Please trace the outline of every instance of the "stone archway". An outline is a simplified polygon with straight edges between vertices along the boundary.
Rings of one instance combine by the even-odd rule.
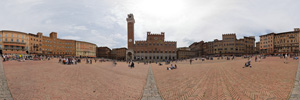
[[[133,50],[126,50],[126,60],[129,61],[134,60],[134,55]]]
[[[134,55],[130,52],[127,53],[127,58],[128,60],[132,60],[132,55]]]

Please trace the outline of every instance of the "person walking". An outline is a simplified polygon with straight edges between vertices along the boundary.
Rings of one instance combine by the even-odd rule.
[[[134,68],[134,62],[132,60],[131,67],[132,68]]]
[[[77,62],[77,61],[74,57],[73,61],[75,64],[76,66]]]
[[[3,62],[5,62],[6,57],[7,56],[3,55]]]
[[[284,63],[288,64],[287,63],[287,59],[288,55],[286,53],[284,56]]]
[[[255,62],[257,62],[257,56],[255,56]]]

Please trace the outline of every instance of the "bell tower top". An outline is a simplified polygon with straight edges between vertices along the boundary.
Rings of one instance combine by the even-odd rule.
[[[131,51],[134,47],[134,24],[135,22],[133,14],[128,14],[128,17],[126,18],[127,22],[127,29],[128,35],[127,33],[128,37],[128,42],[127,40],[128,44],[128,49],[130,50],[131,48]]]
[[[132,13],[127,15],[129,16],[126,18],[126,19],[128,23],[135,23],[134,17]]]

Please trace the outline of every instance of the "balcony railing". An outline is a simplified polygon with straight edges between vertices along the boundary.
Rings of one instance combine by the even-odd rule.
[[[3,41],[3,43],[12,44],[19,44],[26,45],[26,43],[19,42],[15,42]]]
[[[11,50],[21,50],[25,51],[27,49],[23,48],[14,48],[10,47],[6,47],[2,49]]]

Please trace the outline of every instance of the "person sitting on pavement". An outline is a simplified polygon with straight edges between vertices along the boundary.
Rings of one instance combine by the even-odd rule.
[[[249,65],[250,69],[252,67],[251,64],[251,59],[249,58],[248,62],[245,63],[245,67],[248,67]],[[244,67],[243,66],[243,68],[244,68]]]
[[[159,62],[159,66],[162,66],[161,62],[160,64]]]
[[[176,68],[171,64],[171,67],[167,67],[167,70],[171,70]]]
[[[297,55],[295,58],[294,56],[294,60],[298,60],[298,59]]]
[[[171,63],[171,67],[169,68],[174,69],[175,68]]]

